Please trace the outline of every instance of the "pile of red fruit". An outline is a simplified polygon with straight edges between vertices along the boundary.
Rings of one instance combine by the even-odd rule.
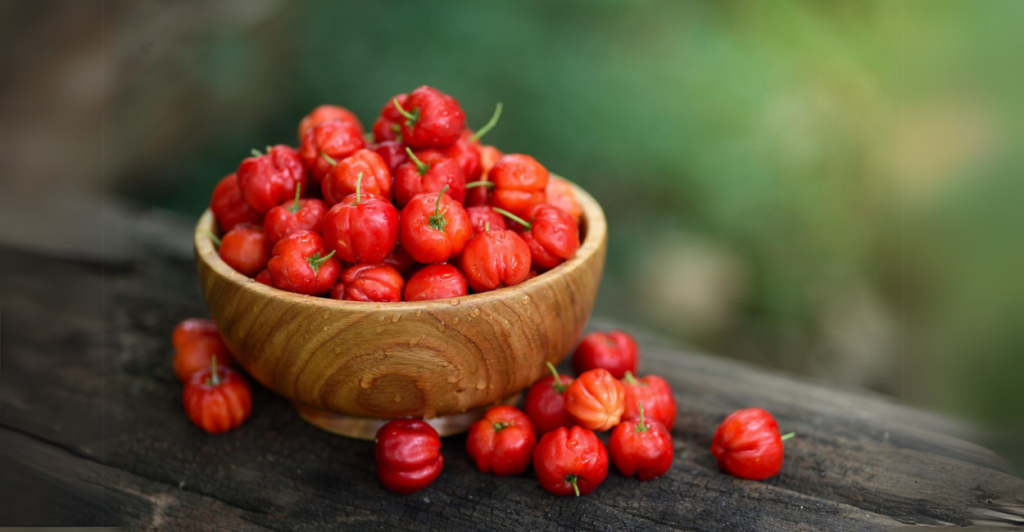
[[[479,144],[480,138],[496,124],[502,108],[499,103],[492,120],[475,133],[466,128],[465,114],[455,98],[424,85],[414,91],[389,99],[368,134],[355,115],[342,107],[322,104],[302,119],[298,126],[299,148],[279,145],[256,151],[215,187],[210,206],[223,236],[211,235],[223,260],[235,270],[262,283],[290,292],[348,300],[386,302],[451,298],[516,285],[573,257],[580,245],[579,222],[582,214],[571,185],[549,174],[546,168],[529,155],[501,153],[496,147]]]

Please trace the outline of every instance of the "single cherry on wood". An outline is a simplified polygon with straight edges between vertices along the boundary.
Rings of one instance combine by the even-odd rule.
[[[625,389],[621,382],[604,369],[598,368],[583,373],[570,385],[566,393],[566,408],[577,424],[592,430],[603,431],[610,429],[619,423],[624,410]]]
[[[374,450],[377,466],[377,476],[381,483],[390,490],[402,494],[409,494],[426,488],[438,477],[443,468],[444,460],[441,454],[441,442],[435,429],[423,421],[415,419],[397,419],[389,422],[380,428],[376,434]]]
[[[635,417],[639,415],[639,405],[643,405],[648,418],[658,421],[671,431],[675,423],[677,412],[677,405],[670,385],[662,378],[654,375],[650,375],[640,378],[635,378],[631,371],[627,371],[623,381],[625,389],[625,408],[624,417]]]
[[[399,213],[391,203],[383,198],[362,193],[360,184],[362,179],[357,178],[356,193],[348,196],[332,207],[325,216],[323,224],[323,235],[326,247],[337,253],[338,258],[349,263],[380,263],[396,249],[399,233]]]
[[[447,185],[438,193],[420,194],[414,197],[402,211],[400,237],[403,247],[416,261],[426,264],[444,262],[462,253],[467,241],[472,233],[469,218],[462,205],[447,195]]]
[[[673,441],[669,430],[657,420],[645,419],[643,405],[638,403],[639,416],[628,418],[615,427],[610,438],[608,449],[612,461],[625,477],[637,476],[640,481],[648,481],[663,475],[671,466],[673,458]]]
[[[233,358],[227,346],[218,335],[195,338],[177,347],[172,362],[173,370],[180,381],[187,382],[193,373],[209,367],[214,359],[219,360],[221,364],[226,366],[234,363]]]
[[[209,367],[193,374],[186,385],[183,394],[183,401],[186,412],[194,424],[211,434],[222,433],[238,427],[250,416],[252,404],[251,394],[248,384],[240,373],[218,365],[215,356]]]
[[[714,434],[711,451],[723,471],[738,477],[751,480],[764,480],[779,473],[783,464],[784,454],[783,441],[793,436],[793,432],[781,437],[777,423],[773,416],[765,410],[757,408],[749,408],[736,411],[726,417]]]
[[[521,411],[511,406],[499,405],[489,409],[483,418],[470,426],[466,446],[467,454],[476,464],[479,470],[485,473],[493,473],[498,476],[518,475],[523,473],[530,465],[537,439],[533,426],[529,418]]]
[[[212,320],[204,318],[189,318],[178,323],[172,332],[171,340],[173,346],[177,349],[181,347],[186,343],[193,340],[201,338],[220,338],[219,332],[217,326]]]
[[[608,468],[608,454],[604,445],[591,430],[578,426],[569,428],[561,427],[545,434],[540,440],[535,450],[533,463],[541,486],[552,494],[560,496],[580,496],[589,494],[606,479]]]
[[[315,233],[303,230],[294,233],[284,238],[274,246],[268,267],[273,285],[277,288],[300,294],[313,295],[321,295],[331,291],[339,275],[341,267],[333,251],[328,253],[321,237]]]
[[[575,379],[567,375],[560,375],[554,365],[550,362],[545,362],[552,375],[544,378],[533,385],[528,391],[524,401],[524,410],[532,422],[537,433],[541,435],[561,427],[571,427],[574,422],[566,407],[565,392]]]
[[[577,347],[572,358],[572,368],[578,374],[597,368],[605,368],[616,378],[620,379],[624,377],[627,371],[636,373],[638,362],[638,346],[634,338],[626,332],[618,330],[607,332],[593,332],[585,336]]]

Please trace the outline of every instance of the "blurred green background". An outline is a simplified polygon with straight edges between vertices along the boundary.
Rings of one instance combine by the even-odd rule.
[[[1024,1],[990,0],[631,2],[625,1],[359,2],[253,0],[245,2],[117,2],[111,9],[113,104],[108,108],[114,176],[103,184],[123,197],[195,217],[204,209],[213,185],[256,146],[294,142],[300,117],[321,102],[345,105],[369,124],[389,97],[427,83],[459,98],[473,128],[486,122],[497,100],[506,105],[501,123],[485,140],[507,152],[525,152],[590,191],[602,203],[610,222],[609,259],[596,313],[621,322],[654,329],[715,353],[810,376],[836,386],[862,386],[987,427],[987,442],[1024,469],[1024,282],[1024,202],[1020,148]]]

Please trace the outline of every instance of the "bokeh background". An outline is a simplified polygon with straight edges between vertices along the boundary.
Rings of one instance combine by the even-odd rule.
[[[162,209],[193,220],[205,207],[211,190],[255,146],[294,142],[296,123],[313,106],[330,102],[351,108],[369,125],[389,96],[429,83],[459,98],[474,128],[486,122],[497,100],[506,107],[500,124],[485,140],[507,152],[524,152],[589,190],[604,206],[610,222],[609,258],[596,312],[624,324],[653,329],[710,352],[804,375],[841,387],[866,387],[907,402],[974,422],[985,429],[986,442],[1024,469],[1024,184],[1021,154],[1024,2],[1014,0],[672,1],[351,2],[347,1],[70,1],[0,3],[0,29],[5,41],[0,67],[2,165],[7,171],[0,193],[0,240],[44,246],[62,241],[87,247],[93,231],[117,231],[91,218],[92,206],[131,205]],[[25,212],[44,213],[48,223],[26,223]]]

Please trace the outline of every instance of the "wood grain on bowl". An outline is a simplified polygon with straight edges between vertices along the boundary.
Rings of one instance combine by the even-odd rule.
[[[210,312],[239,362],[252,376],[277,393],[301,405],[336,414],[381,419],[409,416],[429,418],[458,414],[496,403],[522,390],[544,375],[546,360],[557,364],[572,348],[592,311],[603,269],[607,241],[606,222],[600,206],[588,193],[573,185],[584,213],[581,223],[582,245],[574,258],[520,285],[452,299],[420,302],[374,303],[343,301],[294,294],[262,285],[232,269],[220,259],[206,232],[217,230],[209,210],[201,217],[195,231],[197,265],[202,291]]]

